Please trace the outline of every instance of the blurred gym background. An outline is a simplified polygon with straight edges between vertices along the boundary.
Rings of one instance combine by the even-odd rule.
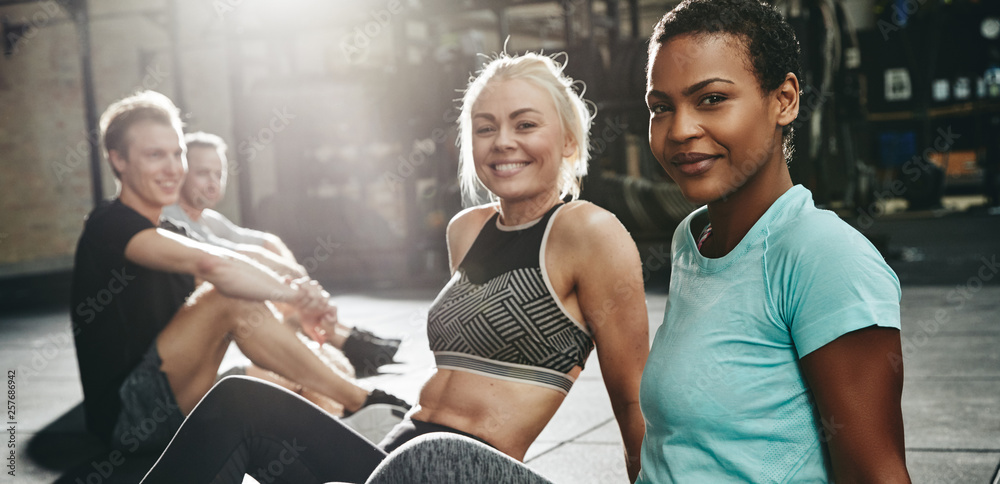
[[[187,129],[218,133],[229,143],[229,193],[219,210],[239,223],[281,235],[312,274],[331,288],[438,287],[447,272],[445,224],[462,206],[456,175],[455,122],[461,89],[487,56],[505,48],[511,52],[568,53],[568,73],[586,84],[586,97],[596,104],[590,175],[585,179],[583,197],[613,211],[633,234],[644,257],[667,243],[675,224],[691,210],[654,160],[647,145],[648,112],[644,106],[646,41],[656,20],[676,2],[637,0],[492,1],[480,0],[267,1],[237,0],[0,0],[3,54],[0,58],[0,304],[5,308],[66,301],[73,253],[84,219],[97,200],[115,196],[115,181],[96,147],[97,118],[108,104],[141,88],[168,94],[182,110]],[[812,189],[817,203],[837,212],[872,238],[887,257],[922,257],[911,253],[891,253],[884,233],[865,231],[878,219],[894,213],[938,214],[942,211],[996,214],[1000,131],[1000,2],[969,0],[782,0],[775,2],[796,29],[802,48],[802,110],[796,126],[793,180]],[[666,287],[666,270],[647,279],[649,285]]]

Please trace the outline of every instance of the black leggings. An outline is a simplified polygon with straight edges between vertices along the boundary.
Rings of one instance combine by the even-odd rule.
[[[318,407],[297,395],[275,385],[247,377],[228,377],[219,382],[192,411],[157,462],[144,479],[143,483],[241,483],[247,473],[263,484],[286,483],[364,482],[383,463],[371,482],[413,482],[414,476],[420,475],[423,482],[458,482],[469,479],[476,482],[548,482],[521,463],[497,451],[477,437],[445,426],[424,422],[407,420],[398,425],[380,445],[392,450],[417,437],[430,433],[441,436],[430,440],[416,439],[422,442],[403,453],[394,452],[392,458],[386,459],[387,453]]]
[[[494,447],[484,440],[474,435],[443,425],[411,419],[405,419],[394,427],[378,445],[377,447],[388,453],[391,453],[405,443],[419,436],[431,433],[450,433],[464,436],[480,442],[492,448]]]
[[[241,483],[245,474],[249,474],[263,484],[278,482],[299,483],[319,483],[331,481],[363,482],[387,455],[372,443],[305,399],[280,387],[258,380],[242,377],[228,377],[219,382],[192,411],[155,465],[144,478],[143,483]]]

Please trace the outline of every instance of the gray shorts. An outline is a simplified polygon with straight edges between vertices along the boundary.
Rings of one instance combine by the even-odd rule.
[[[160,453],[171,440],[185,418],[177,404],[166,375],[160,369],[162,362],[154,340],[140,362],[126,378],[119,390],[121,409],[112,436],[112,447],[132,453]]]

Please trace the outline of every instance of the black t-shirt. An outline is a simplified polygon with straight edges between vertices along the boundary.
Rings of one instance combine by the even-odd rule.
[[[190,275],[158,271],[139,266],[126,260],[125,248],[133,236],[143,230],[156,227],[152,222],[117,200],[101,202],[88,217],[76,250],[71,299],[71,317],[85,401],[87,428],[108,442],[120,409],[118,391],[125,378],[137,365],[158,334],[168,323],[194,289],[194,278]]]

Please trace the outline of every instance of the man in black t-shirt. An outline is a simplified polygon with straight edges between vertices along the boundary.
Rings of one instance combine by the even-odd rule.
[[[71,315],[85,401],[87,427],[113,446],[131,451],[159,451],[165,446],[183,420],[214,383],[217,371],[231,339],[253,363],[341,403],[348,414],[372,403],[407,404],[379,390],[370,392],[340,377],[309,351],[281,321],[292,321],[322,341],[324,332],[336,323],[336,309],[317,282],[284,276],[239,254],[157,228],[163,206],[175,203],[186,171],[185,152],[178,109],[162,94],[145,91],[112,104],[101,117],[103,148],[119,184],[118,197],[95,208],[88,217],[78,245],[74,268]]]

